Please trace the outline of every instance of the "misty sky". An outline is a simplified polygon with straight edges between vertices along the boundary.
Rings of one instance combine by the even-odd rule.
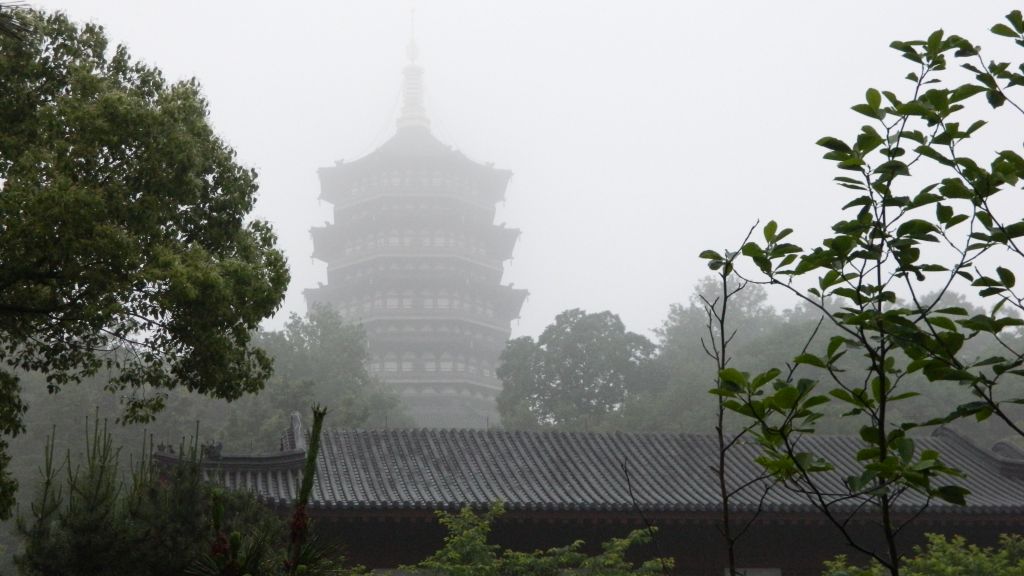
[[[671,302],[685,302],[705,269],[696,256],[703,249],[735,246],[755,220],[775,219],[797,229],[796,240],[807,245],[822,236],[848,197],[830,183],[834,171],[813,142],[823,135],[852,136],[864,121],[848,107],[860,101],[866,88],[905,89],[908,63],[887,47],[891,40],[920,38],[939,26],[988,47],[1000,44],[986,30],[1016,6],[1014,2],[910,1],[811,2],[547,1],[428,0],[416,3],[416,34],[427,87],[427,107],[435,135],[474,159],[515,172],[497,220],[523,231],[504,279],[531,292],[512,333],[536,335],[562,310],[574,307],[617,312],[632,330],[646,332],[662,323]],[[291,265],[292,282],[281,314],[267,326],[278,327],[288,313],[305,311],[302,290],[325,279],[325,264],[312,260],[309,228],[332,218],[330,205],[318,201],[317,167],[364,156],[392,135],[398,110],[401,74],[410,28],[410,0],[269,2],[153,0],[29,0],[32,6],[67,11],[75,20],[100,23],[137,58],[159,66],[171,80],[198,77],[210,104],[213,125],[246,164],[259,170],[261,190],[255,216],[272,222]]]

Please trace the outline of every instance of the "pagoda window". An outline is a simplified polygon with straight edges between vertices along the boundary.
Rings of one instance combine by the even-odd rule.
[[[436,372],[438,367],[434,354],[426,354],[423,356],[424,360],[424,367],[425,371],[430,372]]]
[[[389,310],[395,310],[399,308],[399,297],[390,293],[386,299],[386,308]]]
[[[398,364],[397,360],[393,354],[390,354],[385,357],[383,364],[383,368],[384,372],[398,372]]]
[[[388,235],[388,247],[397,247],[401,245],[401,237],[395,234]]]
[[[402,309],[409,310],[413,308],[413,299],[411,295],[406,295],[402,297]]]
[[[439,296],[436,301],[436,305],[437,309],[444,310],[449,309],[451,305],[450,300],[447,296]]]
[[[401,365],[401,372],[411,372],[413,369],[414,360],[415,356],[411,353],[403,354]]]
[[[433,310],[435,306],[435,299],[431,296],[425,296],[423,300],[423,308],[426,310]]]
[[[455,362],[455,371],[460,372],[465,372],[466,366],[465,362],[461,359],[460,359]]]
[[[373,308],[376,309],[383,309],[384,307],[384,299],[381,295],[377,295],[373,302]]]
[[[441,372],[451,372],[453,368],[453,363],[451,357],[446,354],[441,357],[439,368]]]

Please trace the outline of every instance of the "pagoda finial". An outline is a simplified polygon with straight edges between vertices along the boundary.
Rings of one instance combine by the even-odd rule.
[[[426,113],[424,97],[423,68],[415,63],[419,55],[415,40],[415,7],[411,11],[411,28],[410,39],[407,49],[408,64],[403,68],[402,106],[401,113],[396,124],[399,129],[410,127],[420,127],[429,129],[430,123]]]

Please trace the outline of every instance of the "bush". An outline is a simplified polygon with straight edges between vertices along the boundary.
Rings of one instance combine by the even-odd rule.
[[[580,551],[585,542],[578,540],[567,546],[529,552],[506,550],[487,541],[492,522],[503,514],[503,507],[496,503],[488,512],[479,515],[466,507],[456,514],[437,511],[440,523],[448,530],[442,548],[416,566],[402,568],[417,574],[436,576],[560,576],[568,574],[580,576],[625,576],[630,575],[651,576],[659,574],[673,566],[672,558],[660,558],[647,561],[638,566],[624,557],[634,545],[650,543],[652,530],[635,530],[623,538],[614,538],[602,544],[602,553],[592,557]]]
[[[970,544],[961,536],[955,536],[949,539],[942,535],[928,534],[925,547],[916,547],[914,556],[905,559],[900,572],[906,576],[1024,576],[1024,537],[1017,535],[1002,535],[997,548],[983,548]],[[882,576],[889,571],[876,562],[862,568],[850,566],[845,556],[838,556],[835,561],[826,562],[826,570],[822,576]]]

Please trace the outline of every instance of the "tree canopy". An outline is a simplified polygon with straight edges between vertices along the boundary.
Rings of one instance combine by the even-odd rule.
[[[654,372],[648,372],[655,350],[654,344],[641,335],[627,331],[618,316],[610,312],[588,313],[578,308],[558,314],[553,325],[548,326],[535,342],[530,336],[511,340],[502,355],[498,375],[503,384],[503,390],[498,399],[498,406],[504,425],[513,428],[528,428],[554,426],[570,429],[586,429],[613,426],[615,421],[622,418],[634,388]]]
[[[108,388],[122,393],[125,420],[145,419],[162,406],[163,390],[179,387],[229,400],[260,389],[272,369],[268,355],[253,345],[253,330],[280,305],[289,277],[283,255],[275,247],[275,236],[267,223],[248,219],[257,193],[256,173],[237,164],[234,153],[214,133],[208,121],[208,107],[195,80],[168,83],[157,68],[133,61],[123,45],[111,49],[101,27],[73,25],[65,16],[20,9],[12,14],[26,28],[22,40],[0,34],[0,335],[0,407],[0,431],[9,436],[21,430],[22,405],[14,369],[42,372],[51,392],[103,370],[109,377]],[[0,487],[0,513],[9,510],[11,485]]]

